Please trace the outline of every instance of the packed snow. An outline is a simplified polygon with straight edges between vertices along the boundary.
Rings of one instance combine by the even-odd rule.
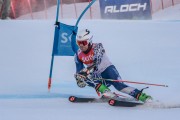
[[[180,93],[178,95],[180,79],[180,40],[179,42],[180,21],[173,21],[180,19],[179,10],[179,5],[167,8],[154,14],[153,17],[156,21],[142,21],[94,20],[82,20],[79,25],[79,29],[88,28],[94,33],[93,42],[99,42],[103,43],[106,52],[112,62],[118,70],[123,80],[128,80],[136,82],[143,82],[168,85],[170,87],[161,87],[149,86],[150,88],[145,90],[146,93],[151,95],[154,99],[153,103],[145,105],[130,108],[122,107],[114,107],[110,106],[106,103],[72,103],[67,100],[70,95],[74,95],[88,97],[98,97],[94,89],[88,87],[79,89],[74,78],[75,66],[73,55],[64,57],[60,56],[56,56],[54,60],[54,65],[51,90],[48,92],[47,86],[49,74],[54,34],[54,20],[20,20],[23,19],[31,19],[30,15],[21,16],[18,20],[10,20],[4,21],[0,20],[0,53],[1,57],[0,62],[0,73],[1,77],[0,82],[0,120],[10,120],[14,119],[21,120],[54,120],[58,119],[65,120],[92,120],[101,119],[108,120],[112,119],[145,120],[161,120],[178,119],[180,116]],[[56,7],[48,8],[48,19],[55,19]],[[61,22],[75,26],[76,20],[72,19],[64,19]],[[44,12],[40,12],[32,14],[38,19],[44,17]],[[147,86],[145,85],[131,84],[129,82],[128,85],[141,89]],[[111,90],[121,94],[113,88],[111,86]],[[97,11],[95,17],[100,18]],[[86,13],[85,18],[88,18],[88,13]],[[162,20],[171,20],[169,21],[160,21]]]
[[[68,101],[68,97],[71,95],[98,97],[94,89],[87,87],[83,89],[77,87],[76,83],[73,77],[75,70],[75,65],[72,56],[61,57],[63,56],[55,57],[54,63],[52,87],[50,92],[48,92],[47,85],[49,73],[54,32],[54,21],[30,21],[0,21],[0,53],[1,57],[0,62],[0,73],[1,77],[0,82],[0,120],[10,120],[14,119],[21,120],[53,120],[57,119],[68,120],[85,120],[102,119],[106,120],[113,119],[129,119],[137,120],[141,119],[152,120],[152,119],[157,120],[161,119],[163,120],[176,119],[180,117],[180,94],[177,93],[180,89],[179,84],[180,74],[180,42],[179,40],[180,22],[176,21],[142,21],[90,20],[84,20],[80,22],[79,29],[88,28],[92,31],[94,36],[93,41],[96,42],[102,42],[110,59],[114,64],[120,73],[123,80],[129,80],[137,82],[144,82],[162,84],[168,85],[168,88],[151,86],[144,91],[154,98],[155,104],[130,108],[120,107],[114,107],[110,106],[106,103],[72,103]],[[64,20],[61,22],[74,25],[76,21],[74,20]],[[128,84],[139,89],[146,87],[146,85]],[[112,86],[110,90],[115,91],[115,90]]]

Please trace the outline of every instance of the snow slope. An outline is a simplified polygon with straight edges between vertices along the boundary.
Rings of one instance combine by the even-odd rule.
[[[47,89],[47,84],[49,73],[54,31],[54,21],[0,21],[0,76],[0,120],[10,120],[14,119],[21,120],[54,120],[58,119],[65,120],[89,120],[102,119],[107,120],[111,119],[144,120],[160,120],[176,119],[180,117],[180,94],[177,92],[180,91],[179,83],[180,75],[180,42],[179,40],[180,22],[176,21],[123,21],[84,20],[80,22],[79,27],[91,29],[94,35],[94,42],[102,42],[110,59],[116,66],[124,80],[164,84],[170,85],[168,88],[158,87],[151,86],[149,89],[145,90],[148,94],[152,95],[155,100],[159,100],[162,105],[156,106],[153,109],[153,106],[146,106],[131,108],[122,108],[112,107],[105,103],[90,103],[76,104],[70,103],[67,99],[70,95],[93,96],[97,97],[95,90],[87,87],[83,89],[77,87],[73,75],[75,71],[75,65],[73,61],[73,57],[55,57],[52,88],[50,94]],[[75,24],[76,20],[63,20],[62,22],[73,25]],[[145,85],[128,84],[141,89]],[[176,108],[168,109],[167,107],[178,107]]]

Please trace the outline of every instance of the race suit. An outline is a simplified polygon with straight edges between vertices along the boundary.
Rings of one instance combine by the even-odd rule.
[[[108,87],[110,87],[112,84],[117,90],[130,95],[134,97],[140,92],[139,90],[134,88],[127,85],[122,82],[117,82],[102,80],[98,80],[94,78],[100,78],[117,80],[121,80],[121,78],[117,70],[113,64],[110,61],[106,54],[102,44],[100,43],[93,43],[91,47],[91,48],[88,53],[85,53],[79,49],[76,55],[75,56],[76,69],[76,73],[80,72],[85,66],[83,65],[86,65],[88,67],[94,65],[92,64],[96,64],[96,66],[93,72],[92,74],[91,72],[91,78],[93,79],[86,80],[87,85],[94,88],[96,87],[96,85],[100,83],[105,85]]]

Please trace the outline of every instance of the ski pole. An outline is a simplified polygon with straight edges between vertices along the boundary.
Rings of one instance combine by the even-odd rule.
[[[139,84],[150,85],[155,86],[168,87],[168,85],[156,84],[148,83],[140,82],[136,82],[124,80],[115,80],[111,79],[99,78],[95,78],[95,80],[102,80],[116,82],[123,82],[130,83]]]

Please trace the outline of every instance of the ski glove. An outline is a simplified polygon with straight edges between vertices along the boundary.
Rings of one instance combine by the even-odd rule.
[[[77,74],[74,75],[75,78],[77,83],[78,87],[83,88],[86,86],[85,79],[86,81],[86,77],[82,75],[77,73]]]

